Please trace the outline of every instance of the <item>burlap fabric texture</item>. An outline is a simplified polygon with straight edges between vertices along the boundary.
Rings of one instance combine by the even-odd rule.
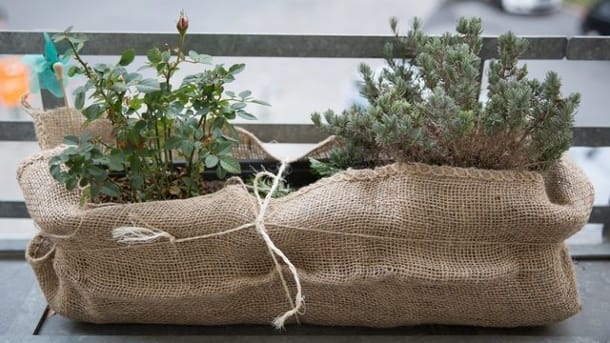
[[[298,318],[301,323],[386,327],[431,323],[507,327],[541,325],[562,320],[578,312],[580,307],[573,268],[564,240],[580,229],[586,222],[592,208],[593,188],[580,170],[565,158],[543,173],[468,169],[416,164],[395,164],[372,170],[350,170],[319,181],[283,198],[272,200],[263,220],[272,240],[297,268],[306,304]],[[292,306],[285,295],[269,251],[253,227],[247,226],[259,215],[259,204],[241,182],[231,182],[218,192],[192,199],[79,208],[79,192],[68,192],[48,173],[48,159],[63,147],[45,151],[21,163],[17,174],[29,212],[41,231],[30,243],[26,253],[49,305],[57,312],[72,319],[98,323],[158,323],[207,325],[248,323],[265,325]],[[126,245],[111,237],[116,227],[140,226],[169,234],[151,243]],[[285,279],[293,293],[295,285],[284,268]],[[197,238],[203,235],[223,232],[216,236]]]
[[[42,150],[53,148],[63,143],[65,136],[73,135],[80,136],[85,132],[91,132],[98,135],[106,142],[113,142],[112,129],[110,122],[106,119],[99,119],[92,122],[84,127],[85,117],[80,112],[74,109],[64,107],[51,110],[46,110],[33,109],[28,105],[27,110],[33,120],[38,143]]]

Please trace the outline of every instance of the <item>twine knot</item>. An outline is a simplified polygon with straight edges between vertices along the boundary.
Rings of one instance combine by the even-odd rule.
[[[298,314],[302,307],[304,301],[300,279],[296,268],[284,253],[274,244],[267,231],[265,225],[265,214],[268,208],[273,195],[278,188],[283,175],[290,161],[285,160],[281,164],[277,174],[273,174],[267,171],[263,171],[256,174],[254,181],[254,193],[256,197],[258,205],[258,212],[253,222],[242,225],[238,227],[223,231],[193,237],[177,238],[171,234],[163,230],[155,228],[148,224],[141,218],[132,213],[128,216],[132,222],[132,226],[125,226],[116,228],[112,230],[112,236],[117,242],[127,244],[135,244],[153,242],[161,238],[167,238],[171,244],[179,243],[194,240],[220,236],[252,227],[254,227],[266,245],[272,259],[281,281],[283,289],[290,304],[291,309],[273,320],[273,324],[277,329],[282,329],[289,318],[294,316],[299,324]],[[296,287],[296,294],[293,300],[289,287],[283,275],[282,266],[277,257],[287,266],[294,280]],[[260,197],[258,186],[260,179],[264,177],[269,177],[273,178],[273,183],[264,199]],[[146,227],[137,226],[134,222],[143,223]]]

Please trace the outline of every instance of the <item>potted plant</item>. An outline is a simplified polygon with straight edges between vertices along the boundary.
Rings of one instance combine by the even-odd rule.
[[[543,170],[560,159],[563,153],[571,146],[573,117],[580,101],[580,94],[572,94],[564,98],[560,92],[561,83],[557,73],[549,72],[543,82],[527,78],[527,65],[519,65],[518,58],[527,50],[527,41],[509,32],[498,37],[498,59],[490,61],[486,93],[481,95],[482,61],[478,56],[482,47],[481,20],[461,18],[457,26],[457,35],[446,34],[439,37],[428,37],[422,32],[419,21],[415,21],[412,28],[404,38],[399,35],[396,18],[391,20],[391,27],[397,39],[385,47],[386,65],[376,76],[369,65],[361,64],[362,85],[361,94],[368,102],[368,106],[354,106],[339,115],[328,109],[323,115],[316,112],[311,116],[314,124],[337,136],[342,146],[335,148],[327,165],[314,162],[314,167],[327,174],[329,170],[383,166],[397,161],[493,170]]]
[[[68,42],[68,52],[79,64],[69,69],[68,76],[86,75],[86,83],[75,90],[75,108],[82,111],[88,123],[103,117],[112,125],[113,142],[106,142],[90,133],[82,137],[70,136],[65,138],[66,143],[73,145],[51,160],[51,174],[70,190],[80,186],[83,195],[93,197],[104,195],[112,199],[120,198],[132,202],[192,197],[201,194],[205,182],[201,175],[204,170],[214,170],[220,180],[228,174],[241,174],[240,164],[231,152],[238,139],[238,133],[230,122],[237,117],[255,119],[245,108],[248,103],[267,104],[251,97],[251,91],[236,93],[224,89],[246,65],[237,63],[229,67],[217,65],[183,78],[179,86],[172,85],[174,74],[186,64],[206,66],[211,65],[211,57],[184,48],[188,22],[182,12],[177,22],[179,45],[174,49],[153,48],[147,51],[147,67],[156,72],[156,77],[148,78],[127,68],[134,61],[135,49],[124,51],[118,63],[89,65],[78,53],[86,40],[80,35],[72,34],[68,31],[54,37],[57,42]],[[118,180],[111,177],[113,172],[124,172],[124,178]],[[85,106],[86,96],[92,101]],[[175,165],[178,159],[182,165]]]
[[[579,310],[574,274],[564,240],[583,226],[592,208],[593,191],[584,174],[559,154],[569,146],[569,130],[578,96],[560,97],[558,79],[551,74],[543,83],[526,79],[526,69],[515,64],[526,43],[510,34],[499,38],[499,59],[490,66],[489,99],[485,105],[479,102],[481,27],[480,19],[460,20],[457,34],[429,38],[416,25],[405,37],[399,36],[395,20],[396,42],[388,46],[388,66],[379,77],[363,66],[364,90],[371,105],[352,109],[340,116],[328,111],[325,124],[317,114],[313,122],[335,134],[336,147],[327,161],[313,160],[314,169],[329,176],[278,199],[272,198],[288,165],[284,161],[276,174],[264,172],[257,175],[254,195],[238,180],[211,194],[181,199],[120,204],[108,203],[79,207],[83,189],[68,189],[51,174],[65,175],[63,167],[49,173],[49,166],[63,159],[53,157],[66,147],[48,151],[22,162],[17,175],[31,216],[42,229],[28,247],[27,255],[51,308],[73,319],[99,323],[127,322],[213,325],[273,323],[280,328],[288,321],[328,325],[358,325],[384,327],[430,323],[510,327],[525,325],[540,325],[564,319]],[[262,198],[257,183],[266,175],[271,177],[268,193]],[[127,138],[126,149],[139,149],[139,138]]]
[[[386,66],[376,74],[367,64],[360,64],[361,94],[369,103],[365,106],[355,105],[339,115],[331,110],[312,113],[313,124],[336,136],[336,144],[326,161],[311,160],[312,167],[321,175],[337,180],[353,179],[352,188],[363,188],[357,208],[366,212],[366,224],[377,229],[360,227],[361,233],[384,232],[405,242],[404,251],[393,252],[400,263],[387,263],[403,278],[404,300],[411,299],[403,319],[388,319],[382,323],[436,323],[493,326],[541,325],[567,318],[580,309],[572,265],[564,240],[586,225],[593,203],[593,188],[579,169],[564,154],[571,145],[574,115],[580,100],[579,94],[561,95],[561,83],[557,73],[549,72],[543,81],[528,78],[527,66],[517,60],[527,50],[527,41],[509,32],[497,38],[498,58],[489,62],[486,93],[481,95],[483,62],[479,57],[482,44],[480,18],[459,19],[457,33],[431,37],[424,33],[417,19],[406,36],[399,35],[397,19],[393,18],[390,23],[396,39],[385,47]]]

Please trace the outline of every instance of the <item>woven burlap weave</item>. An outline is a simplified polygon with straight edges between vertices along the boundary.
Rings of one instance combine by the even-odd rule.
[[[91,132],[101,137],[104,142],[113,142],[112,129],[110,122],[106,119],[98,119],[84,126],[85,118],[80,112],[74,109],[69,109],[64,107],[46,111],[38,109],[32,109],[29,105],[26,109],[33,119],[36,136],[41,150],[49,149],[57,146],[63,143],[65,136],[74,135],[79,136],[86,132]]]
[[[430,323],[511,327],[526,325],[539,325],[562,320],[576,313],[580,307],[571,260],[563,241],[585,224],[592,207],[593,191],[584,174],[566,159],[544,173],[476,170],[411,164],[396,164],[373,170],[348,171],[321,180],[286,197],[272,201],[264,220],[270,237],[298,269],[306,305],[300,322],[328,325],[360,325],[382,327]],[[216,237],[179,242],[164,239],[141,245],[118,244],[110,233],[117,227],[133,225],[163,230],[178,239],[228,230],[252,222],[258,213],[257,202],[238,181],[215,193],[186,200],[117,205],[80,209],[78,192],[68,192],[48,174],[48,159],[59,152],[60,146],[23,161],[17,174],[30,214],[41,230],[28,247],[27,258],[34,270],[47,301],[55,311],[70,318],[97,323],[113,322],[195,324],[267,323],[290,307],[266,247],[252,228]]]

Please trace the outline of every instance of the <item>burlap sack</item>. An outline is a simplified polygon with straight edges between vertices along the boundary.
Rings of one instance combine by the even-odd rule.
[[[44,110],[34,109],[27,107],[28,112],[33,119],[35,131],[39,145],[42,150],[53,148],[63,143],[65,136],[73,135],[80,136],[86,132],[92,132],[101,137],[104,142],[113,142],[113,137],[111,123],[106,119],[98,119],[84,126],[85,118],[80,111],[70,108],[63,107],[51,110]]]
[[[430,323],[508,327],[541,325],[565,319],[579,311],[580,306],[572,265],[564,240],[585,225],[593,203],[593,188],[579,169],[565,159],[542,174],[534,172],[491,171],[410,164],[396,164],[373,170],[347,171],[319,181],[288,196],[272,201],[263,219],[271,238],[297,268],[305,299],[305,311],[299,317],[301,323],[385,327]],[[107,206],[85,209],[78,208],[79,193],[67,191],[48,174],[48,159],[59,151],[50,149],[23,162],[17,174],[29,212],[41,230],[27,248],[27,258],[52,309],[72,319],[98,323],[265,324],[290,308],[267,248],[252,226],[209,238],[196,238],[202,235],[229,230],[253,222],[259,212],[259,204],[240,183],[231,184],[216,193],[192,199]],[[133,245],[118,243],[111,235],[115,228],[134,225],[169,233],[155,242]],[[295,285],[284,268],[292,292]]]

